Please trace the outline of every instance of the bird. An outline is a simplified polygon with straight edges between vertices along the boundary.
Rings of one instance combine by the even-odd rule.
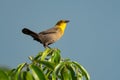
[[[35,32],[27,28],[23,28],[22,31],[23,33],[32,37],[34,41],[35,40],[39,42],[43,45],[44,48],[50,48],[49,45],[54,43],[58,40],[63,36],[68,22],[71,22],[68,20],[59,20],[54,26],[54,27],[48,29],[40,32],[38,33]]]

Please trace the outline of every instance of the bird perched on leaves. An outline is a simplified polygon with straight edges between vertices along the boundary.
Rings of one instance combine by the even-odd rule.
[[[60,39],[63,35],[66,28],[67,24],[69,21],[70,20],[61,20],[57,22],[55,26],[51,28],[46,30],[39,33],[37,33],[26,28],[22,29],[22,32],[27,35],[31,35],[29,36],[33,37],[33,39],[41,43],[41,45],[42,43],[45,48],[50,47],[47,45],[49,45],[55,42]]]

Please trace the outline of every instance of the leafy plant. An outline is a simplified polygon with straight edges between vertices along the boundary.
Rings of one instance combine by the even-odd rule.
[[[17,68],[6,72],[2,70],[0,70],[0,80],[2,79],[3,80],[84,80],[82,79],[90,80],[90,77],[88,73],[83,66],[78,63],[74,61],[72,61],[69,59],[63,59],[60,54],[60,50],[55,48],[52,49],[48,48],[46,49],[42,52],[38,53],[37,56],[33,57],[34,56],[29,56],[29,58],[31,61],[31,63],[25,63],[19,64]]]

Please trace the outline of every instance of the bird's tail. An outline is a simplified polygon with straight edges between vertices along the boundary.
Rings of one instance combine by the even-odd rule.
[[[22,32],[27,35],[29,35],[33,37],[33,39],[38,41],[39,39],[39,38],[38,34],[26,28],[22,29]]]

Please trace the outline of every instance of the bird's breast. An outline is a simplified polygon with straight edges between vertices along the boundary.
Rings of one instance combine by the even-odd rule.
[[[60,30],[59,32],[48,34],[42,35],[44,34],[40,34],[39,37],[42,42],[42,43],[46,43],[47,42],[51,43],[55,42],[61,38],[63,34]]]

